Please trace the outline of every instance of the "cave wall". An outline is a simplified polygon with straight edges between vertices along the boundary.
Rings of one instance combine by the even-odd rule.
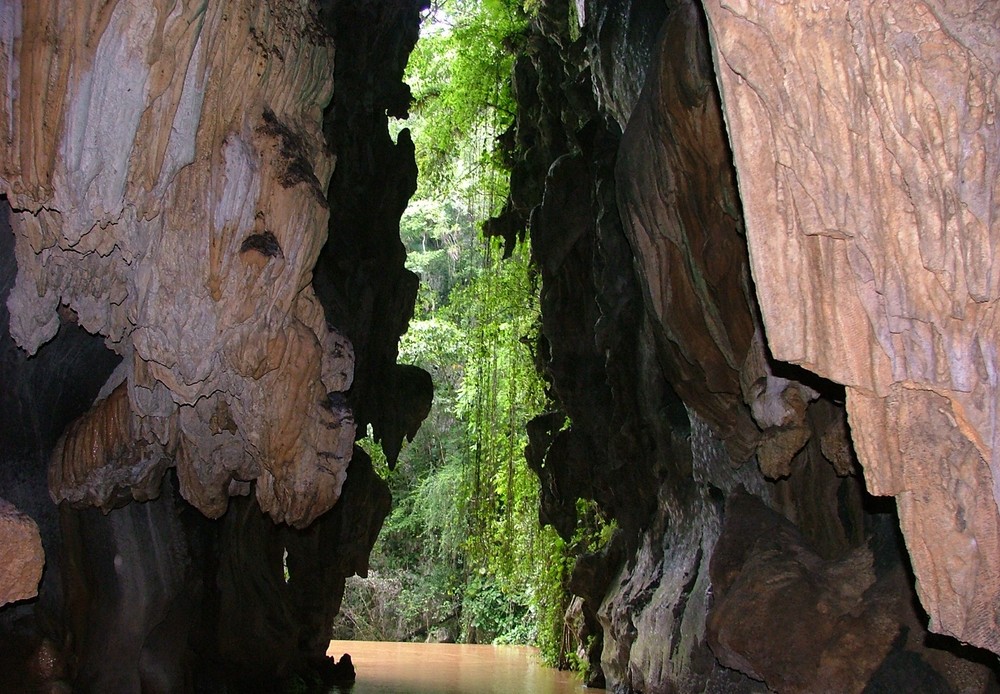
[[[417,171],[409,129],[401,129],[394,143],[388,129],[389,118],[406,119],[411,95],[403,79],[405,64],[418,36],[420,10],[427,3],[404,0],[362,3],[341,1],[327,4],[322,14],[339,51],[333,76],[338,87],[324,116],[324,135],[338,162],[327,193],[331,204],[328,242],[323,248],[314,275],[314,283],[329,322],[340,327],[354,345],[356,358],[353,383],[347,398],[361,433],[371,424],[375,441],[380,442],[390,464],[394,466],[404,438],[412,439],[430,408],[433,391],[429,375],[415,367],[396,364],[398,340],[411,320],[419,283],[419,276],[405,268],[405,250],[399,236],[399,219],[416,187]]]
[[[1000,653],[998,497],[997,340],[1000,161],[997,83],[1000,70],[1000,8],[995,3],[923,1],[888,7],[881,3],[852,2],[826,7],[810,3],[705,2],[744,207],[753,273],[773,355],[846,385],[852,436],[872,492],[895,496],[922,603],[934,630]]]
[[[249,494],[251,480],[259,503],[275,520],[305,525],[336,503],[354,439],[354,422],[346,409],[331,407],[327,393],[346,391],[352,379],[353,355],[348,341],[327,325],[309,280],[325,236],[329,207],[323,195],[334,164],[321,135],[322,110],[331,94],[332,43],[307,9],[275,2],[219,5],[121,2],[100,5],[72,3],[54,9],[34,2],[5,5],[3,70],[12,86],[1,104],[4,146],[0,172],[12,213],[18,274],[8,302],[11,336],[30,355],[58,332],[60,307],[89,332],[97,334],[124,360],[117,377],[128,395],[121,421],[111,426],[108,414],[95,414],[89,428],[109,427],[101,435],[108,445],[132,445],[134,449],[113,462],[80,459],[88,441],[69,440],[53,474],[55,498],[108,506],[115,495],[109,485],[156,488],[166,458],[178,471],[183,496],[209,516],[223,515],[230,494]]]
[[[97,393],[120,359],[104,346],[101,339],[89,334],[74,323],[63,320],[58,333],[31,358],[15,344],[8,331],[10,316],[6,303],[16,277],[13,234],[10,225],[10,208],[5,199],[0,201],[0,370],[3,386],[0,390],[0,406],[6,425],[0,427],[0,442],[4,463],[0,468],[0,495],[23,512],[17,513],[8,508],[5,514],[2,565],[6,574],[0,584],[5,587],[0,603],[33,597],[40,590],[58,591],[58,581],[48,581],[44,588],[39,585],[44,564],[48,564],[48,574],[57,573],[56,546],[58,516],[55,506],[47,503],[39,505],[36,500],[48,498],[47,473],[48,455],[63,429],[89,407]],[[46,603],[59,602],[55,595],[39,598]]]
[[[996,11],[990,4],[922,2],[886,10],[857,0],[829,10],[814,3],[550,0],[540,3],[526,52],[515,65],[518,120],[506,138],[517,155],[505,214],[486,229],[514,243],[527,225],[542,283],[541,365],[558,408],[531,423],[529,461],[542,480],[542,520],[571,535],[577,498],[593,499],[620,529],[601,554],[580,556],[573,574],[595,670],[615,691],[914,690],[913,683],[982,692],[993,680],[977,653],[933,643],[913,602],[908,557],[932,628],[996,651],[995,335]],[[3,403],[6,426],[1,491],[37,524],[49,561],[39,599],[0,616],[34,613],[36,675],[109,690],[252,682],[323,665],[324,639],[348,574],[360,572],[390,502],[355,441],[355,427],[371,425],[390,455],[415,431],[432,395],[426,374],[395,366],[396,342],[412,312],[415,278],[405,270],[397,223],[416,177],[408,133],[391,141],[384,124],[407,110],[401,71],[415,37],[420,2],[141,3],[5,3],[0,10],[0,70],[8,85],[0,105],[0,189],[12,213],[3,251]],[[867,497],[869,490],[897,496],[899,514]],[[38,572],[37,543],[20,547]]]
[[[753,691],[762,684],[779,691],[861,691],[870,686],[964,688],[991,687],[990,655],[930,638],[908,571],[912,556],[921,598],[939,588],[922,586],[920,552],[954,570],[971,620],[959,639],[990,647],[991,627],[989,520],[978,521],[968,507],[995,514],[990,492],[971,492],[987,467],[961,461],[976,448],[961,438],[970,431],[949,409],[921,412],[892,392],[893,416],[859,437],[859,395],[845,375],[861,358],[849,348],[878,349],[846,317],[843,275],[831,254],[836,234],[808,227],[797,210],[819,206],[831,220],[853,208],[834,186],[853,170],[824,168],[822,162],[858,155],[854,122],[818,122],[830,112],[823,70],[840,62],[814,59],[822,23],[795,5],[705,3],[624,1],[543,2],[513,77],[520,111],[510,140],[518,153],[505,212],[485,230],[515,243],[518,224],[529,224],[532,252],[542,277],[542,370],[558,408],[529,425],[529,461],[542,481],[542,520],[570,537],[577,498],[593,499],[622,530],[600,554],[579,557],[570,587],[579,595],[585,634],[604,642],[587,655],[614,691]],[[907,523],[941,524],[906,504],[930,503],[935,494],[909,495],[896,508],[869,495],[889,492],[878,470],[926,469],[927,463],[892,464],[918,451],[955,468],[936,484],[949,524],[970,536],[951,546],[936,530],[914,536]],[[937,71],[936,88],[989,109],[984,82],[954,91]],[[808,76],[790,84],[781,72],[799,45]],[[970,145],[978,189],[993,191],[995,177]],[[793,150],[804,172],[824,172],[810,191],[803,174],[775,165]],[[885,454],[873,446],[906,439],[900,427],[908,427],[914,442]],[[776,93],[770,100],[748,75],[752,65]],[[789,116],[799,83],[814,97]],[[861,67],[837,73],[857,96],[865,91],[853,82]],[[972,117],[968,138],[997,131]],[[843,135],[844,143],[823,149],[827,129]],[[796,36],[763,33],[763,18]],[[920,247],[921,235],[894,247],[893,254]],[[967,16],[963,24],[983,48],[990,32],[973,32]],[[990,252],[982,243],[967,261],[973,265]],[[888,167],[870,164],[872,171],[898,182]],[[796,349],[773,346],[772,329]],[[864,13],[851,6],[852,24],[865,25]],[[914,341],[899,322],[896,343]],[[826,370],[802,351],[822,352]],[[987,410],[992,399],[981,390],[976,397]],[[911,395],[929,403],[930,394],[917,389]],[[814,10],[818,18],[849,11]],[[751,226],[759,208],[771,213]],[[896,109],[910,108],[897,91]],[[755,52],[749,36],[768,48]],[[930,171],[914,176],[927,186]]]
[[[386,112],[402,117],[408,97],[401,70],[416,38],[421,3],[404,0],[377,2],[149,3],[122,1],[111,3],[5,3],[0,12],[0,72],[6,79],[0,159],[3,312],[0,493],[26,513],[4,513],[4,532],[39,529],[47,560],[39,598],[0,611],[0,686],[32,688],[61,679],[87,691],[271,690],[293,673],[311,682],[332,675],[325,649],[347,576],[367,571],[367,558],[390,504],[388,490],[355,442],[356,425],[372,422],[385,443],[414,434],[429,406],[431,387],[426,373],[395,366],[396,344],[412,311],[416,279],[404,270],[397,220],[416,183],[412,146],[389,139]],[[10,547],[31,560],[31,590],[42,567],[36,539]],[[14,600],[29,596],[6,572],[1,584]],[[362,199],[369,217],[350,223]]]

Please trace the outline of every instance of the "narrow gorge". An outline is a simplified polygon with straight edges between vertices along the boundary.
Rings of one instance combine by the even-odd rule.
[[[541,482],[540,520],[570,540],[581,498],[595,503],[617,528],[606,547],[575,558],[568,625],[592,683],[614,692],[995,692],[1000,648],[1000,269],[1000,4],[986,1],[538,0],[511,78],[518,107],[513,126],[499,138],[511,168],[509,198],[484,235],[529,247],[541,285],[541,328],[533,349],[554,407],[529,422],[526,458]],[[13,691],[173,692],[270,690],[291,676],[327,674],[326,648],[348,576],[366,573],[372,547],[393,502],[359,441],[370,428],[392,463],[430,411],[434,385],[425,370],[398,363],[398,342],[412,316],[420,279],[406,268],[398,224],[419,177],[410,132],[390,136],[389,119],[406,119],[411,100],[403,69],[418,37],[425,0],[120,0],[97,2],[0,2],[0,329],[0,605],[0,665]]]

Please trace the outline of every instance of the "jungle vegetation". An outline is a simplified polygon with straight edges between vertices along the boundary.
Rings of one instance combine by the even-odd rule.
[[[406,75],[414,96],[410,118],[397,126],[411,128],[420,172],[418,189],[401,221],[401,237],[408,251],[408,266],[422,278],[416,314],[400,344],[400,362],[417,365],[431,373],[435,384],[434,407],[414,440],[405,447],[394,470],[389,470],[376,443],[362,441],[391,489],[394,503],[372,554],[368,578],[351,578],[333,637],[373,640],[441,640],[475,643],[525,643],[537,645],[550,665],[573,664],[563,634],[563,616],[569,600],[566,583],[579,543],[595,544],[608,529],[592,522],[569,544],[538,522],[539,485],[524,459],[526,421],[550,408],[544,382],[535,370],[533,350],[539,328],[538,288],[525,243],[503,260],[501,249],[482,237],[481,223],[498,212],[506,197],[509,174],[496,149],[496,137],[510,125],[516,112],[509,82],[514,59],[526,40],[530,9],[519,0],[454,0],[439,2],[426,16]]]

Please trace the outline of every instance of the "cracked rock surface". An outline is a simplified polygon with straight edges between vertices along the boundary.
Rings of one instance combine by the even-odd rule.
[[[38,528],[33,520],[19,511],[10,503],[0,498],[0,605],[33,597],[37,594],[45,560]]]
[[[989,2],[927,0],[889,5],[865,0],[837,3],[704,0],[743,204],[753,273],[769,344],[774,356],[846,385],[851,434],[871,492],[895,496],[922,603],[934,630],[1000,653],[1000,483],[1000,421],[997,408],[1000,287],[1000,137],[998,83],[1000,76],[1000,6]]]

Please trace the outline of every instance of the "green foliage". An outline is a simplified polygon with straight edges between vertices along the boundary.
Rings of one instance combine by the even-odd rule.
[[[483,252],[475,240],[478,234],[473,213],[466,200],[452,191],[448,196],[413,200],[405,212],[400,223],[401,238],[407,251],[407,267],[420,275],[423,280],[418,301],[418,315],[428,317],[441,306],[447,303],[449,294],[456,285],[469,281],[481,265]]]
[[[567,584],[570,570],[569,559],[564,543],[555,531],[550,527],[545,527],[539,536],[538,554],[546,559],[538,567],[538,574],[534,581],[534,603],[536,607],[537,632],[535,642],[545,663],[554,667],[564,666],[563,640],[563,621],[569,599]]]
[[[576,505],[577,527],[570,544],[575,557],[585,553],[595,553],[601,550],[610,540],[613,533],[617,528],[617,523],[612,519],[607,519],[596,502],[577,498]]]
[[[526,606],[510,598],[493,579],[484,573],[473,575],[467,583],[462,607],[463,623],[463,641],[471,643],[527,643],[531,638],[525,618],[527,611]]]
[[[429,192],[459,189],[474,190],[485,182],[494,189],[487,192],[497,199],[503,198],[506,176],[493,153],[493,139],[513,121],[514,109],[510,77],[514,59],[524,44],[528,18],[518,0],[451,0],[439,3],[422,28],[422,35],[408,63],[407,78],[415,99],[412,107],[414,139],[418,146],[418,165],[421,175],[417,197],[433,197]]]
[[[351,578],[337,629],[340,637],[410,640],[439,635],[476,642],[536,643],[549,663],[564,663],[562,622],[568,599],[566,585],[575,555],[551,528],[538,527],[539,485],[524,459],[526,422],[548,405],[530,348],[539,327],[538,294],[526,249],[520,246],[507,261],[479,236],[479,226],[506,196],[506,173],[493,151],[496,136],[512,122],[514,107],[509,85],[513,59],[526,37],[527,16],[519,0],[452,0],[440,3],[425,25],[408,68],[408,81],[415,96],[411,123],[420,173],[419,188],[400,224],[409,267],[422,276],[417,315],[399,344],[400,361],[429,370],[435,382],[435,404],[416,437],[402,451],[395,470],[389,471],[377,443],[361,442],[390,486],[394,502],[372,555],[369,578]],[[592,546],[596,541],[589,530],[574,539],[573,547]]]
[[[399,640],[400,633],[405,629],[403,613],[400,609],[403,582],[402,577],[372,570],[366,578],[352,577],[348,579],[343,602],[333,629],[332,638],[352,640]]]

